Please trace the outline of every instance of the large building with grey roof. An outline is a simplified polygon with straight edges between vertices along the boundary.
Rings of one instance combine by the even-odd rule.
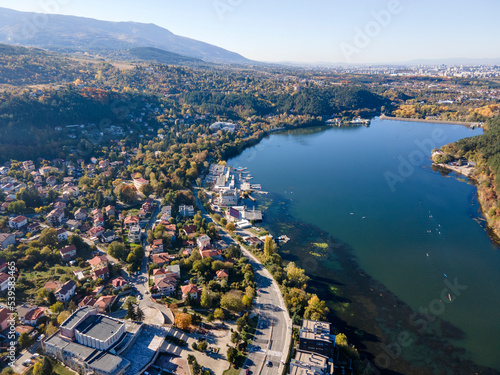
[[[327,322],[308,320],[303,320],[299,335],[299,349],[320,354],[332,359],[333,355],[333,351],[335,346],[335,336],[331,332],[331,324]]]
[[[78,372],[87,374],[92,373],[99,375],[122,375],[130,366],[130,361],[115,354],[123,352],[128,345],[134,341],[134,337],[140,332],[140,328],[128,333],[125,322],[102,315],[94,307],[84,306],[76,311],[62,323],[58,332],[44,341],[43,346],[47,354],[57,359]]]

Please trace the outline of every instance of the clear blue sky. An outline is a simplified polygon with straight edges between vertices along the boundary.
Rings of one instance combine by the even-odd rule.
[[[210,43],[239,53],[248,58],[263,61],[330,62],[374,63],[381,62],[399,62],[417,59],[428,59],[461,57],[468,58],[500,58],[500,23],[498,19],[500,12],[500,0],[456,0],[452,1],[408,0],[179,0],[0,0],[0,6],[19,10],[74,15],[112,21],[132,21],[157,24],[177,34]],[[389,18],[375,17],[374,12],[388,14],[390,2],[396,4]],[[367,38],[359,36],[359,29],[370,34]]]

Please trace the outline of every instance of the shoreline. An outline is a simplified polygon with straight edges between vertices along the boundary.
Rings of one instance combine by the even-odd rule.
[[[487,202],[482,198],[482,194],[480,194],[480,187],[478,183],[478,179],[474,173],[476,169],[472,167],[460,166],[454,166],[442,163],[433,163],[430,165],[439,168],[459,174],[471,180],[476,188],[476,196],[478,200],[481,212],[482,217],[485,222],[485,228],[490,238],[496,245],[500,246],[500,230],[496,229],[491,224],[491,219],[486,210]]]
[[[482,127],[482,125],[480,126],[480,123],[474,122],[467,122],[453,121],[439,120],[421,119],[407,118],[395,117],[383,115],[379,117],[381,120],[398,121],[416,122],[425,123],[441,124],[456,125],[470,127],[470,126]]]

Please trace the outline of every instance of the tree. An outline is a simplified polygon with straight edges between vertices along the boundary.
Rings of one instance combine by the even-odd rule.
[[[231,364],[235,364],[235,363],[237,359],[238,352],[236,348],[230,347],[229,347],[227,351],[227,359]]]
[[[326,317],[327,312],[328,314],[328,309],[325,305],[325,301],[321,301],[315,293],[308,301],[308,305],[305,311],[304,316],[305,319],[316,320],[324,320]]]
[[[65,310],[60,313],[57,318],[57,322],[59,325],[63,323],[71,314],[69,311]]]
[[[22,332],[18,340],[19,345],[23,348],[28,348],[32,343],[32,339],[27,332]]]
[[[189,354],[187,358],[188,364],[192,365],[195,361],[196,363],[196,357],[194,355],[190,354]]]
[[[271,236],[266,236],[264,243],[264,254],[267,260],[273,256],[275,248],[275,245],[273,240]]]
[[[200,342],[200,344],[198,346],[198,350],[203,351],[205,351],[207,349],[208,345],[207,341],[203,340],[205,341]]]
[[[38,240],[42,246],[48,246],[54,248],[58,245],[59,241],[57,235],[57,230],[53,228],[45,228],[41,233],[39,238]]]
[[[302,289],[305,289],[306,284],[309,279],[310,278],[305,275],[305,270],[297,267],[296,266],[294,262],[290,262],[285,269],[287,274],[287,278],[292,286],[295,286]]]
[[[125,203],[130,203],[136,200],[137,192],[134,186],[130,185],[123,185],[120,189],[118,193],[118,198]]]
[[[54,304],[50,306],[50,310],[55,314],[61,313],[64,309],[64,307],[63,303],[58,301]]]
[[[215,309],[214,314],[213,314],[215,319],[218,319],[222,321],[225,319],[225,315],[224,311],[220,308],[216,308],[218,309]]]
[[[58,328],[51,322],[49,322],[45,328],[44,332],[47,337],[48,337],[57,332]]]
[[[113,241],[108,247],[108,251],[109,255],[115,258],[123,260],[127,255],[126,249],[124,244],[116,241]]]
[[[18,214],[19,214],[23,213],[26,209],[26,204],[24,201],[20,200],[16,201],[14,201],[9,203],[8,207],[8,211],[11,212]]]
[[[201,307],[206,308],[211,308],[212,304],[212,298],[210,289],[207,287],[203,288],[203,289],[201,297],[200,302]]]
[[[45,356],[42,360],[37,361],[33,369],[33,374],[36,375],[50,375],[54,372],[52,372],[53,368],[52,364],[49,358]]]
[[[147,197],[152,194],[154,190],[151,184],[147,183],[149,184],[143,185],[140,189],[140,191]]]
[[[125,318],[128,319],[135,320],[136,318],[135,310],[134,307],[133,303],[129,300],[127,302],[127,313]]]
[[[236,229],[235,224],[230,222],[231,223],[227,223],[226,225],[226,229],[231,232],[234,232]]]
[[[239,312],[243,311],[245,307],[243,301],[242,302],[243,292],[236,290],[233,289],[228,292],[221,298],[221,303],[220,301],[221,307],[222,307],[234,312]]]
[[[190,314],[185,313],[181,313],[176,316],[175,317],[175,326],[182,330],[187,330],[191,324],[192,320],[192,318]]]
[[[240,342],[242,338],[241,337],[241,336],[238,331],[233,331],[231,338],[231,342],[235,344],[239,344],[237,343]]]
[[[135,313],[136,315],[136,320],[139,321],[143,321],[144,319],[144,314],[143,312],[139,307],[138,305]]]

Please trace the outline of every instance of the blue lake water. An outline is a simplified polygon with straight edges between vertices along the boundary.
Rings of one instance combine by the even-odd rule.
[[[447,176],[431,168],[430,149],[464,138],[480,134],[482,130],[473,130],[460,126],[375,120],[370,127],[303,129],[271,135],[237,157],[228,161],[229,165],[247,167],[254,177],[253,182],[262,184],[262,188],[287,203],[287,210],[297,221],[313,225],[349,246],[361,269],[384,286],[414,310],[428,309],[463,332],[464,336],[452,344],[466,349],[466,355],[479,364],[500,369],[500,319],[496,319],[500,310],[500,251],[490,238],[482,223],[475,187],[464,178],[451,174]],[[311,257],[298,247],[291,251],[305,266]],[[268,210],[264,223],[279,220],[280,210]],[[411,361],[419,361],[419,352],[408,350],[404,355]],[[447,281],[468,287],[459,291],[447,289]]]

